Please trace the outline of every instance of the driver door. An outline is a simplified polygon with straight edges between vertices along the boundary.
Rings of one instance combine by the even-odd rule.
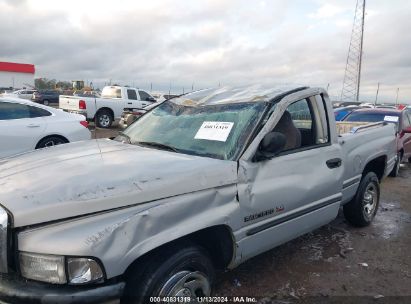
[[[286,136],[293,137],[281,152],[273,158],[262,160],[240,161],[239,174],[239,201],[243,211],[243,226],[240,244],[242,244],[242,258],[246,259],[308,232],[329,222],[337,215],[341,199],[342,163],[339,144],[331,141],[330,128],[327,116],[327,107],[321,96],[317,96],[296,101],[289,104],[284,111],[273,115],[285,115],[289,112],[292,122],[287,126],[294,130],[287,130],[285,126],[280,126],[283,116],[271,131],[284,132]]]

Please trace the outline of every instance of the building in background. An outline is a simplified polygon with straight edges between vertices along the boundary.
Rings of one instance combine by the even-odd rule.
[[[35,66],[32,64],[28,64],[5,62],[0,62],[0,88],[8,88],[10,87],[18,89],[25,88],[34,88],[34,82]]]

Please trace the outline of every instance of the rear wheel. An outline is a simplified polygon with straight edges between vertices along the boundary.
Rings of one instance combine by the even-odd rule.
[[[108,128],[112,125],[113,119],[112,115],[110,112],[110,111],[103,109],[104,110],[99,110],[97,114],[96,115],[96,122],[98,127],[104,128]]]
[[[379,182],[377,175],[373,172],[368,172],[362,179],[359,186],[356,194],[352,201],[344,205],[343,209],[345,218],[353,225],[359,227],[363,227],[367,226],[371,223],[375,216],[377,212],[379,204],[380,193],[380,189]]]
[[[61,137],[57,136],[49,136],[39,141],[39,142],[36,147],[36,149],[44,148],[62,144],[67,143],[68,141]]]
[[[171,247],[159,253],[151,258],[148,263],[144,263],[144,270],[141,264],[130,271],[126,284],[125,297],[123,300],[127,303],[150,303],[150,297],[190,297],[196,301],[196,297],[205,296],[210,296],[215,273],[214,267],[208,255],[204,249],[198,246],[188,244],[188,246],[180,247]]]

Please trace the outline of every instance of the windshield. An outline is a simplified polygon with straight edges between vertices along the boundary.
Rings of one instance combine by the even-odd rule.
[[[164,103],[145,115],[124,131],[124,134],[116,138],[116,140],[124,140],[124,136],[130,143],[143,145],[150,142],[150,146],[159,148],[167,146],[172,150],[183,153],[210,157],[219,159],[230,160],[234,160],[241,151],[245,144],[248,138],[264,111],[266,103],[240,103],[232,104],[212,105],[197,107],[178,105],[170,101]]]
[[[101,96],[103,98],[121,98],[121,89],[116,87],[104,87],[102,91]]]

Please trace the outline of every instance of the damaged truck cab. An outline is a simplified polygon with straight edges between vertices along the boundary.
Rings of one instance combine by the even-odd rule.
[[[120,298],[135,303],[149,302],[151,296],[161,300],[177,297],[191,298],[211,295],[216,271],[233,268],[252,257],[328,223],[335,218],[341,205],[348,221],[357,226],[367,226],[377,213],[380,193],[379,183],[394,167],[396,159],[394,126],[385,124],[368,125],[350,134],[337,134],[332,107],[326,92],[318,88],[273,88],[246,87],[210,89],[198,91],[165,102],[146,114],[113,140],[104,139],[63,145],[28,153],[0,161],[0,300],[6,302],[102,302]]]

